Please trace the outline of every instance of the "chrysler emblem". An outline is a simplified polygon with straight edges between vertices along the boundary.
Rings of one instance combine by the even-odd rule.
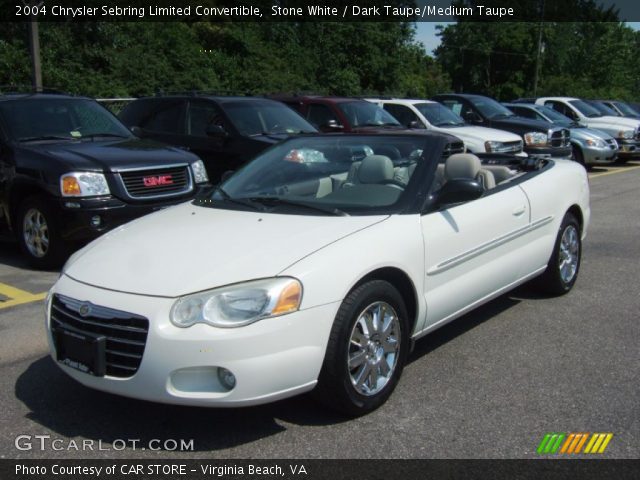
[[[79,314],[83,317],[87,317],[91,312],[91,305],[87,303],[83,303],[80,307],[79,310]]]

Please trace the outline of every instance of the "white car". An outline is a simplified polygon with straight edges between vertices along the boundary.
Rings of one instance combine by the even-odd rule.
[[[556,295],[572,289],[580,269],[581,247],[590,219],[589,188],[585,169],[574,162],[499,156],[482,161],[468,152],[443,158],[457,138],[437,133],[376,135],[348,134],[296,137],[268,149],[203,198],[156,212],[113,230],[71,256],[46,300],[46,324],[51,355],[62,370],[86,386],[120,395],[173,404],[231,407],[269,402],[316,389],[317,396],[332,407],[356,416],[379,407],[395,388],[413,341],[522,283],[541,275],[541,284]]]
[[[606,115],[593,106],[578,98],[566,97],[542,97],[535,100],[536,104],[550,107],[575,121],[593,129],[601,130],[615,138],[619,146],[618,158],[623,159],[636,158],[640,153],[640,120],[618,116]]]
[[[450,109],[435,101],[411,99],[377,99],[371,98],[367,100],[380,106],[390,113],[403,125],[408,128],[420,128],[447,133],[455,136],[462,140],[468,152],[475,153],[511,153],[523,156],[527,156],[523,151],[523,142],[520,136],[513,133],[497,129],[471,125],[466,123],[462,118]]]

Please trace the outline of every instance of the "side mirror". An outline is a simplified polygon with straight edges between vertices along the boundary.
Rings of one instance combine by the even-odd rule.
[[[409,129],[426,129],[426,128],[423,123],[417,120],[414,120],[410,122],[408,126]]]
[[[472,201],[482,196],[484,192],[483,186],[473,179],[463,178],[448,180],[435,194],[435,204],[439,207]]]
[[[335,119],[330,119],[332,120],[327,121],[327,123],[321,126],[322,131],[323,130],[332,131],[340,131],[344,129],[344,126],[338,123]]]
[[[130,129],[131,132],[137,137],[142,137],[143,133],[143,131],[141,127],[137,126],[132,126]]]
[[[483,123],[483,120],[481,116],[475,112],[471,111],[467,111],[463,116],[463,118],[466,122],[471,123]]]
[[[205,132],[207,136],[215,138],[222,139],[227,138],[228,134],[222,125],[209,124],[206,129]]]

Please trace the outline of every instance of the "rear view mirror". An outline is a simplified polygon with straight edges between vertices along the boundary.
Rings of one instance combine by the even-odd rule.
[[[208,136],[221,139],[225,138],[229,135],[228,134],[224,128],[220,125],[219,125],[212,124],[208,125],[205,132],[207,136]]]
[[[477,182],[476,180],[468,178],[460,178],[458,179],[452,179],[446,182],[435,194],[435,204],[439,207],[472,201],[482,196],[484,192],[484,187]]]

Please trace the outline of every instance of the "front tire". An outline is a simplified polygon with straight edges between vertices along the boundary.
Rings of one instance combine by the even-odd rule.
[[[16,217],[16,235],[21,249],[32,266],[39,269],[55,268],[61,265],[68,251],[59,234],[57,225],[52,211],[45,198],[40,195],[26,198],[20,205]]]
[[[395,287],[386,281],[374,280],[358,286],[345,298],[336,316],[331,332],[323,364],[315,394],[320,401],[329,407],[352,416],[358,416],[371,412],[383,404],[390,396],[400,378],[409,349],[410,342],[407,310],[402,297]]]
[[[545,271],[538,280],[538,284],[541,289],[549,294],[557,296],[566,294],[572,289],[577,279],[580,267],[582,250],[580,227],[576,218],[572,213],[567,213],[563,219],[556,240],[553,253]]]

